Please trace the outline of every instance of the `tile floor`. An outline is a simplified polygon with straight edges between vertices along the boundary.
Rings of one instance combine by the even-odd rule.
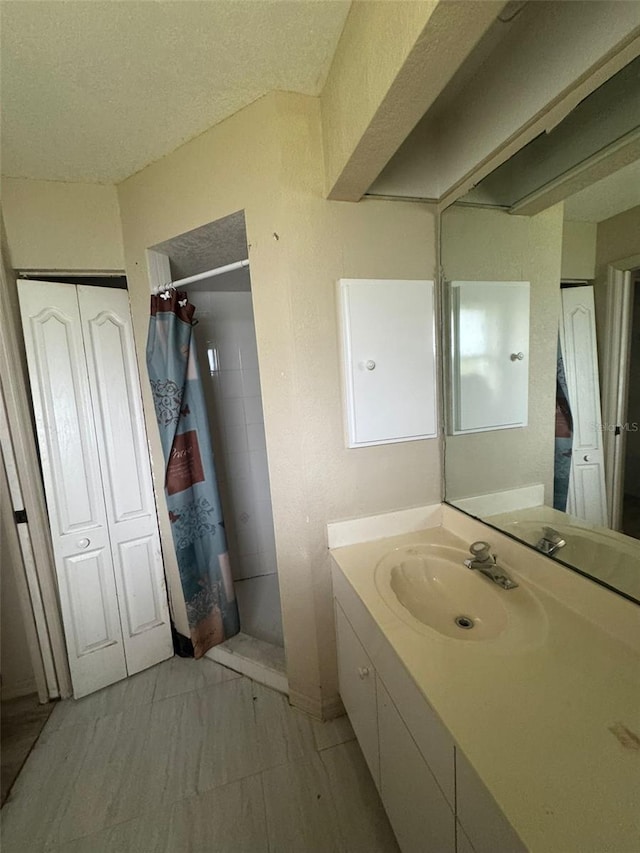
[[[79,701],[59,702],[18,778],[1,813],[3,853],[184,853],[199,852],[290,853],[398,853],[398,847],[347,718],[321,724],[290,708],[285,697],[209,660],[175,658]]]
[[[1,805],[5,800],[12,785],[20,771],[53,709],[53,704],[40,704],[36,693],[2,702],[0,708],[0,729]]]

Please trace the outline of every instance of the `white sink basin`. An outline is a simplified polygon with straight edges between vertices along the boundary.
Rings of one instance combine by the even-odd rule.
[[[544,611],[535,597],[522,583],[515,589],[505,590],[475,570],[468,569],[464,564],[469,555],[463,551],[449,546],[417,544],[394,549],[379,561],[375,570],[375,582],[379,593],[391,609],[406,623],[419,632],[436,632],[451,639],[473,642],[500,641],[515,650],[537,643],[545,636],[547,621]]]
[[[581,526],[569,524],[560,525],[552,521],[523,520],[496,523],[500,528],[535,547],[543,535],[545,526],[553,527],[565,539],[566,545],[554,554],[553,558],[579,568],[595,578],[603,581],[640,600],[640,546],[637,541],[617,532],[613,532],[599,528],[590,529]]]

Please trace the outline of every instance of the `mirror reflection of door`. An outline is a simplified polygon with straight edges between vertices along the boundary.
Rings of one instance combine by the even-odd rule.
[[[629,339],[630,343],[627,364],[621,367],[626,370],[628,379],[627,384],[628,391],[626,410],[626,417],[622,426],[624,430],[623,493],[622,524],[622,533],[640,540],[640,382],[636,381],[640,374],[640,270],[634,270],[633,289]]]
[[[560,508],[576,517],[593,524],[606,525],[607,515],[602,439],[601,431],[602,421],[600,402],[600,389],[597,354],[595,312],[593,286],[587,283],[577,284],[563,283],[561,290],[562,310],[560,325],[560,339],[572,424],[571,465],[566,506]]]

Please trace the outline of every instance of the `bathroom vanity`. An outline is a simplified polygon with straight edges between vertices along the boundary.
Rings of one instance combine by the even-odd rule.
[[[512,853],[516,851],[630,853],[640,848],[640,608],[557,565],[505,536],[447,506],[429,509],[419,530],[414,511],[408,533],[364,542],[363,526],[330,534],[341,696],[403,853]],[[506,590],[463,565],[472,541],[486,538],[518,588]],[[384,515],[376,521],[377,536],[384,530]],[[472,625],[455,623],[459,615],[468,618]]]

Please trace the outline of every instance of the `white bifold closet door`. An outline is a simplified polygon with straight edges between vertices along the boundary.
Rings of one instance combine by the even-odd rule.
[[[608,519],[604,470],[604,458],[596,334],[594,294],[592,285],[565,287],[561,288],[562,308],[562,322],[560,327],[564,364],[573,422],[573,447],[567,507],[567,512],[592,524],[606,526]]]
[[[117,289],[46,282],[20,281],[19,295],[34,409],[54,551],[61,606],[74,693],[77,698],[144,669],[173,655],[169,616],[127,291]]]

